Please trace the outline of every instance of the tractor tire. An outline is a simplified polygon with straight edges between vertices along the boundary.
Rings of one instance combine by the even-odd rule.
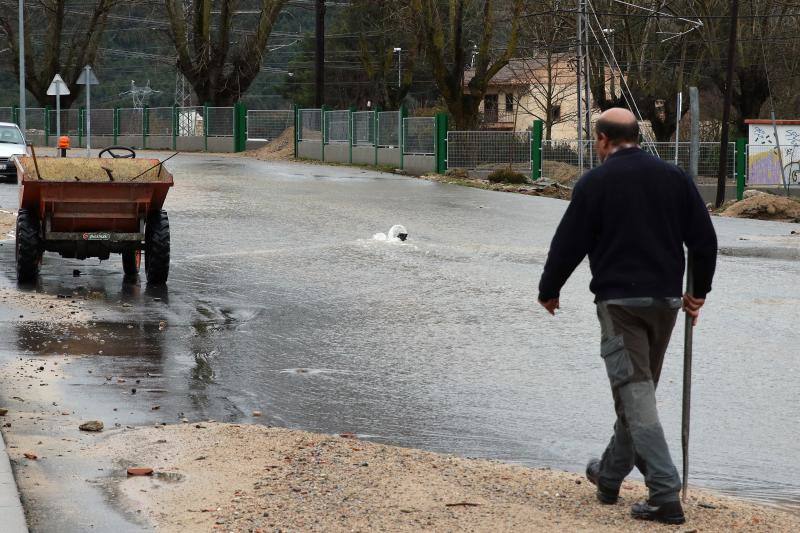
[[[148,283],[153,285],[166,283],[169,274],[170,252],[170,231],[168,215],[166,211],[162,210],[150,216],[146,224],[145,235],[145,269]]]
[[[127,276],[134,276],[138,274],[140,270],[141,256],[141,250],[130,250],[122,252],[122,261],[124,273]]]
[[[16,241],[15,250],[17,281],[25,283],[35,281],[39,273],[43,252],[40,232],[41,224],[35,213],[25,209],[19,209],[16,226]]]

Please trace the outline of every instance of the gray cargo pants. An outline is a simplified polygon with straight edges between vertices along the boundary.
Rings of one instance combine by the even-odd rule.
[[[638,298],[597,302],[597,312],[601,327],[601,350],[611,385],[617,417],[613,435],[601,459],[599,480],[603,486],[617,491],[626,477],[636,465],[645,478],[651,504],[656,505],[678,500],[681,482],[671,457],[657,413],[655,391],[660,375],[664,357],[678,313],[679,299]]]

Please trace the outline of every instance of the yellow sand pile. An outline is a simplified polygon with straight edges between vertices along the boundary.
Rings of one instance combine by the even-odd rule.
[[[581,173],[577,167],[564,162],[554,161],[543,161],[542,165],[543,165],[542,175],[547,178],[561,184],[565,184],[575,182],[580,177]]]
[[[36,163],[32,157],[21,157],[18,161],[22,167],[26,180],[39,180],[58,182],[124,182],[134,180],[141,183],[164,181],[171,181],[172,175],[164,168],[159,168],[157,159],[119,159],[79,158],[37,157]]]
[[[251,157],[261,160],[269,161],[288,160],[294,158],[294,128],[287,128],[282,134],[263,147],[245,152],[245,155]]]
[[[742,200],[733,204],[719,214],[727,217],[746,218],[766,220],[780,220],[785,221],[800,222],[800,201],[793,198],[789,198],[763,192],[757,192]]]

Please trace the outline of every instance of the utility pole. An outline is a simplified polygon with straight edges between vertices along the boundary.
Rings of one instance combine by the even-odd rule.
[[[585,119],[586,128],[585,132],[587,141],[587,152],[589,158],[587,168],[593,168],[593,152],[591,122],[591,104],[590,81],[590,67],[589,44],[589,19],[587,15],[587,4],[586,0],[582,0],[583,5],[582,7],[583,11],[582,15],[583,21],[584,71]]]
[[[583,55],[582,8],[583,0],[576,0],[578,8],[577,11],[577,21],[576,66],[576,73],[577,77],[576,81],[577,111],[577,136],[578,146],[577,148],[579,172],[582,173],[584,168],[583,161],[583,125],[582,102],[582,79]]]
[[[729,139],[729,132],[730,110],[732,98],[733,84],[733,73],[736,57],[736,47],[738,23],[738,0],[731,0],[730,15],[730,26],[728,56],[727,70],[726,89],[723,111],[719,167],[715,206],[718,208],[724,203],[725,195],[725,182],[727,171],[727,159]]]
[[[26,133],[26,86],[25,79],[26,75],[25,71],[24,20],[24,0],[19,0],[18,5],[18,30],[19,70],[19,115],[18,119],[20,129],[24,136]]]
[[[325,4],[325,0],[316,0],[315,9],[315,19],[316,27],[315,34],[316,40],[315,63],[315,106],[321,108],[324,104],[325,76],[324,67],[325,45],[325,15],[326,9]]]

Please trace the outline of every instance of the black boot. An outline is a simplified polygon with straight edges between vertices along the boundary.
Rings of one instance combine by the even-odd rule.
[[[648,502],[642,502],[634,504],[631,509],[631,514],[633,518],[644,520],[651,520],[663,523],[676,525],[685,523],[685,516],[680,501],[671,501],[658,505],[652,505]]]
[[[596,492],[597,498],[601,503],[609,505],[616,504],[618,500],[619,490],[611,489],[602,485],[599,480],[600,466],[600,459],[591,459],[587,465],[586,470],[586,477],[591,483],[597,486],[597,490]]]

